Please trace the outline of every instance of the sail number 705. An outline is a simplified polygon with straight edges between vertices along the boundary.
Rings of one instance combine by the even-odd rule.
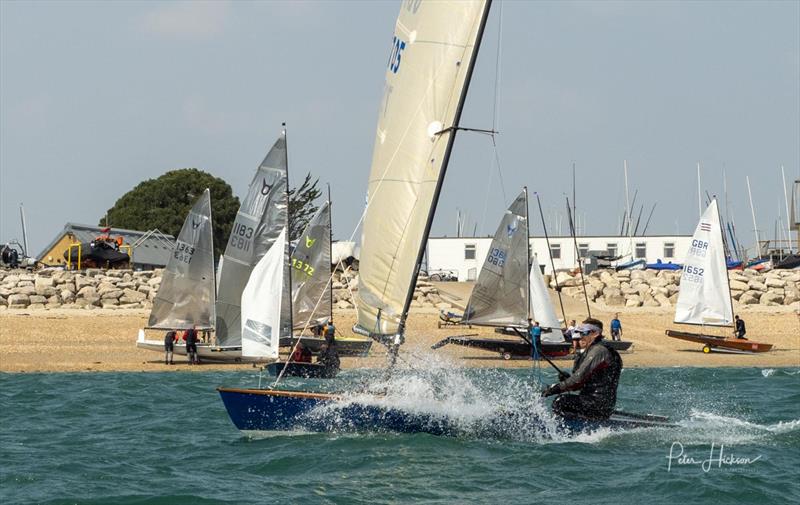
[[[403,41],[396,36],[393,37],[392,48],[388,64],[388,68],[394,73],[397,73],[400,67],[401,59],[401,55],[406,46],[406,42]]]

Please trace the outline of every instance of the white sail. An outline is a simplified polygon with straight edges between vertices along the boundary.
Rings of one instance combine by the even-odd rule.
[[[147,327],[165,329],[212,328],[215,321],[215,289],[213,247],[213,237],[210,190],[206,189],[191,209],[176,240],[172,253],[162,274],[162,281],[152,307]]]
[[[561,331],[561,325],[558,319],[542,275],[536,255],[534,255],[529,277],[530,287],[530,306],[531,316],[534,321],[538,321],[541,327],[545,329],[551,329],[555,331],[547,331],[542,334],[542,341],[553,342],[563,342],[563,337]]]
[[[458,122],[489,4],[487,0],[418,1],[403,1],[392,41],[368,185],[368,207],[364,218],[358,296],[358,329],[375,334],[393,334],[398,331],[418,270],[418,259],[434,208]]]
[[[242,357],[278,358],[279,342],[282,325],[281,319],[285,263],[286,229],[284,228],[269,250],[259,261],[253,269],[249,279],[242,293],[241,300],[242,340]]]
[[[686,256],[680,283],[674,322],[679,323],[722,326],[731,324],[733,320],[733,311],[730,294],[724,246],[717,203],[714,199],[701,217],[692,239],[690,248]]]

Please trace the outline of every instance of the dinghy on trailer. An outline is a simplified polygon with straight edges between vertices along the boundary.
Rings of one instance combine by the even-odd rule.
[[[713,199],[701,217],[692,237],[690,249],[687,253],[680,282],[674,320],[678,324],[718,327],[731,329],[734,320],[733,307],[724,250],[724,240],[720,221],[717,200]],[[754,353],[767,352],[772,349],[772,344],[759,343],[749,340],[667,329],[665,333],[670,337],[687,341],[704,344],[703,352],[708,353],[714,351],[738,353]]]

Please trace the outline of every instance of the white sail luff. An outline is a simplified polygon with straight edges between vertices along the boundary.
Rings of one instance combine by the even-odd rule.
[[[714,199],[702,215],[693,235],[689,251],[687,253],[681,278],[674,322],[700,325],[721,326],[730,325],[733,321],[733,309],[730,295],[726,262],[717,201]]]
[[[249,279],[243,291],[241,300],[242,338],[242,356],[278,359],[280,333],[282,325],[281,316],[285,263],[286,229],[284,228],[269,250],[259,261],[253,269]]]

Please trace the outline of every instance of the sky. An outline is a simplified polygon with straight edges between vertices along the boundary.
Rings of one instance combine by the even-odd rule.
[[[18,206],[24,202],[31,254],[38,254],[67,222],[96,224],[117,199],[140,182],[177,168],[196,167],[226,180],[239,197],[286,121],[292,185],[309,172],[332,185],[335,239],[350,239],[362,212],[388,55],[400,1],[145,2],[1,1],[0,6],[0,242],[22,238]],[[701,163],[701,190],[719,196],[724,216],[729,215],[745,248],[756,241],[745,178],[749,176],[760,239],[772,238],[779,215],[786,224],[781,165],[788,183],[800,177],[800,1],[598,2],[496,1],[493,6],[460,125],[498,130],[495,149],[488,135],[459,132],[431,234],[455,236],[457,211],[465,216],[468,233],[492,234],[503,211],[525,184],[541,198],[549,233],[565,232],[565,196],[572,195],[572,165],[576,171],[577,212],[581,231],[593,235],[617,234],[625,202],[623,163],[627,160],[630,197],[637,193],[634,218],[644,203],[642,223],[656,204],[647,234],[692,234],[698,218],[697,163]],[[532,234],[541,235],[541,224],[532,226]],[[532,202],[532,221],[539,219]]]

